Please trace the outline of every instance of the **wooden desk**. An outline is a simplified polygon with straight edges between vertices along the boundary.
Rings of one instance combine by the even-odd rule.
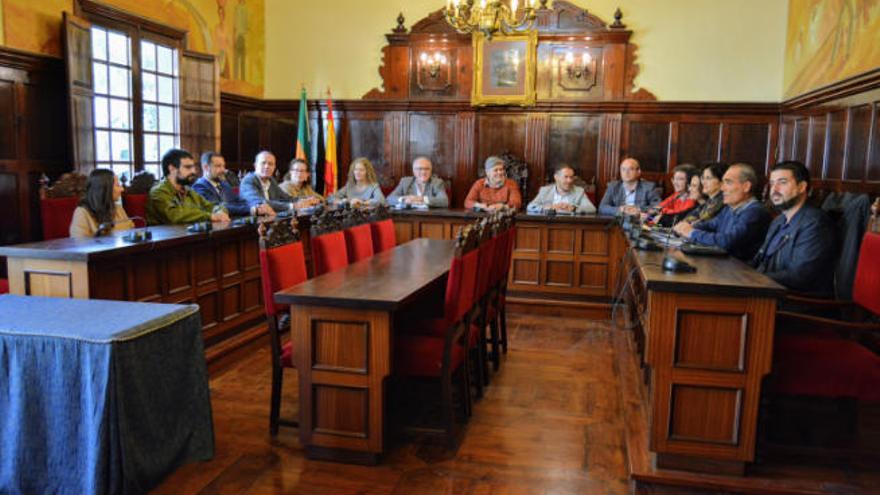
[[[123,232],[116,232],[106,237],[79,239],[65,238],[33,243],[0,247],[0,256],[7,256],[10,290],[11,294],[185,304],[194,303],[199,304],[206,348],[206,357],[209,363],[266,334],[265,328],[252,328],[251,324],[263,317],[257,237],[254,225],[215,224],[213,232],[189,234],[184,226],[151,226],[152,241],[131,244],[122,240]]]
[[[300,439],[308,457],[375,464],[385,447],[385,381],[391,373],[394,313],[415,303],[432,289],[444,284],[454,252],[453,241],[417,239],[343,268],[320,276],[275,294],[276,303],[291,305],[291,324],[295,366],[298,370],[300,411],[299,430]]]
[[[697,268],[697,272],[690,274],[663,272],[661,265],[664,253],[631,250],[626,265],[631,268],[634,300],[644,338],[643,349],[644,363],[649,370],[650,449],[656,453],[656,467],[743,475],[745,463],[753,460],[762,379],[771,369],[776,299],[783,294],[784,288],[740,261],[729,257],[691,257],[676,251],[675,256],[685,259]],[[649,466],[633,466],[632,477],[637,480],[650,480],[654,475]]]

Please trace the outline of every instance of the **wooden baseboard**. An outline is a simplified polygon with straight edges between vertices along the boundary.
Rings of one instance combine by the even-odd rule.
[[[547,316],[575,317],[593,319],[611,319],[611,304],[604,302],[598,302],[557,298],[546,296],[535,296],[527,294],[515,294],[509,293],[506,299],[507,309],[511,312],[523,314],[535,314]]]
[[[245,356],[265,346],[269,347],[268,328],[264,318],[251,323],[249,327],[235,335],[207,348],[205,354],[209,376],[215,376],[236,363]]]

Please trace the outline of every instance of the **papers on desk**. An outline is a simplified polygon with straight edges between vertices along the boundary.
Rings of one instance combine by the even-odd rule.
[[[675,234],[658,231],[652,231],[647,233],[648,236],[658,244],[662,246],[667,246],[677,248],[681,247],[684,243],[684,239],[677,236]]]

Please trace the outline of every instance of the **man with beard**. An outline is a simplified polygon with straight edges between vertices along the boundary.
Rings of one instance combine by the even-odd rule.
[[[219,205],[215,206],[191,189],[197,178],[197,167],[191,154],[185,150],[177,149],[171,149],[162,156],[162,168],[165,179],[152,188],[146,209],[147,221],[149,225],[170,224],[183,224],[206,221],[219,222],[229,222],[229,217],[225,208]]]
[[[771,224],[763,244],[752,262],[758,270],[791,290],[818,296],[829,297],[833,295],[833,266],[835,233],[832,222],[823,211],[806,203],[810,184],[809,170],[802,163],[795,161],[782,161],[771,169],[769,184],[772,204],[781,213]]]

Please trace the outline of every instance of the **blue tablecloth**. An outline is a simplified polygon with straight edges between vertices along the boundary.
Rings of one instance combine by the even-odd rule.
[[[25,494],[48,493],[94,494],[145,493],[185,461],[211,459],[215,442],[198,306],[174,305],[2,295],[0,299],[0,493]]]

